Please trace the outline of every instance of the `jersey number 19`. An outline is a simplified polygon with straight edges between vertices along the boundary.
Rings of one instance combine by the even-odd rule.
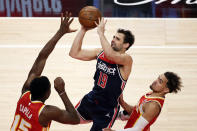
[[[99,79],[97,85],[101,87],[101,88],[105,88],[107,81],[108,77],[107,74],[104,73],[100,71]]]

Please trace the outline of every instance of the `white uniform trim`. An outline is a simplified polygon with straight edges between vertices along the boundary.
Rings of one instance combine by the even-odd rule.
[[[45,106],[46,105],[42,105],[42,106],[39,110],[38,115],[38,119],[40,114],[41,113]]]
[[[135,124],[134,127],[121,130],[116,130],[119,131],[141,131],[147,126],[149,122],[141,115]]]

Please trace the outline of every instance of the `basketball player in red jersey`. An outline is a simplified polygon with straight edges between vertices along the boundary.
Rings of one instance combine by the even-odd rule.
[[[65,91],[65,86],[64,82],[62,78],[58,77],[54,80],[54,86],[56,90],[61,98],[65,106],[66,110],[62,110],[59,108],[55,106],[50,105],[46,105],[44,104],[45,100],[47,100],[50,95],[51,91],[51,86],[50,82],[46,76],[41,76],[41,74],[44,68],[47,59],[55,47],[58,41],[64,34],[69,33],[76,31],[77,30],[73,30],[69,27],[73,20],[73,19],[74,18],[70,19],[71,13],[66,12],[65,17],[64,19],[62,14],[60,27],[56,34],[53,36],[43,48],[36,59],[28,75],[28,77],[23,86],[21,96],[17,104],[14,120],[11,127],[10,131],[17,131],[21,130],[26,131],[48,131],[52,120],[62,123],[67,124],[78,124],[80,119],[79,118],[75,109],[69,99]]]
[[[94,83],[93,90],[86,94],[82,99],[76,106],[76,108],[79,114],[81,119],[80,123],[84,123],[93,122],[93,124],[90,130],[93,131],[100,131],[104,128],[108,127],[111,128],[118,114],[120,106],[119,105],[119,98],[123,91],[130,74],[132,67],[132,57],[125,52],[134,44],[134,36],[129,30],[119,29],[115,35],[114,35],[110,45],[106,38],[104,34],[105,26],[106,22],[102,18],[97,25],[97,30],[100,40],[101,46],[102,44],[102,49],[93,49],[91,50],[81,49],[83,39],[88,29],[82,26],[75,39],[71,48],[69,55],[76,59],[87,61],[93,60],[97,59],[96,70],[94,77]]]
[[[181,86],[181,81],[180,77],[176,74],[172,72],[165,72],[165,73],[159,76],[157,80],[154,81],[150,87],[150,90],[151,88],[152,92],[148,93],[143,96],[142,96],[137,105],[133,107],[133,106],[128,105],[123,99],[122,96],[120,102],[124,110],[129,114],[130,114],[130,119],[129,117],[129,115],[122,113],[121,112],[119,116],[121,120],[123,118],[129,118],[128,122],[127,123],[124,130],[116,130],[119,131],[148,131],[150,130],[150,126],[155,122],[160,113],[164,103],[165,97],[166,94],[174,92],[175,93],[177,93],[180,89],[181,91],[182,84]],[[104,129],[104,131],[113,131],[115,130],[109,129]]]

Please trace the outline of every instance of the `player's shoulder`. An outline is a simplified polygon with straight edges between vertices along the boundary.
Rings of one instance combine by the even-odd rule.
[[[30,96],[31,94],[32,93],[28,90],[26,91],[22,94],[20,98],[22,98],[26,96]]]
[[[124,53],[125,58],[127,62],[127,63],[132,64],[133,63],[133,59],[131,55],[127,53]]]
[[[103,49],[101,48],[95,48],[95,52],[97,56],[103,52]]]
[[[42,113],[42,114],[49,115],[47,114],[53,112],[54,114],[57,110],[61,110],[56,106],[50,105],[44,105],[44,107]]]
[[[132,59],[132,56],[129,54],[125,52],[124,54],[126,54],[124,55]]]
[[[150,110],[160,110],[161,107],[159,102],[157,101],[154,100],[147,102],[145,106]]]

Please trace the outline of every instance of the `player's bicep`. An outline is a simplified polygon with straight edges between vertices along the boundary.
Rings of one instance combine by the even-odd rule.
[[[55,106],[49,106],[49,105],[45,107],[41,113],[39,117],[39,120],[40,124],[44,125],[44,126],[48,125],[49,122],[53,120],[64,124],[74,124],[76,123],[75,120],[70,113],[65,110],[61,110],[61,109]]]
[[[114,53],[116,54],[109,56],[109,59],[117,64],[122,65],[131,65],[133,61],[131,56],[127,54]]]
[[[100,51],[101,53],[101,49],[83,49],[75,56],[73,57],[80,60],[88,61],[96,59],[97,56]]]
[[[31,81],[35,78],[40,76],[44,67],[45,63],[46,63],[46,59],[41,59],[38,57],[32,67],[28,75],[27,79],[24,84],[22,90],[22,94],[28,90],[29,90]]]
[[[160,108],[159,104],[153,101],[151,102],[149,102],[144,105],[144,113],[142,115],[146,120],[150,122],[153,118],[159,115],[160,111],[161,108]]]

